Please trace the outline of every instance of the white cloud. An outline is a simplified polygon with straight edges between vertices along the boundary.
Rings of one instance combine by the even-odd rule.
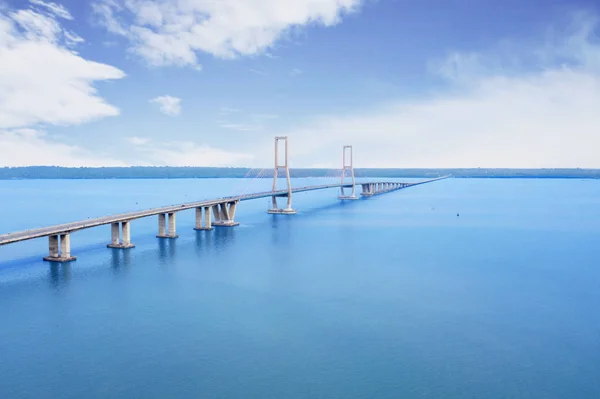
[[[72,16],[66,8],[62,5],[51,2],[46,2],[39,0],[29,0],[30,3],[34,5],[39,6],[52,14],[57,17],[69,20],[73,20]]]
[[[161,112],[169,116],[177,116],[181,114],[181,99],[173,96],[166,95],[164,96],[160,96],[153,99],[149,100],[150,103],[158,104]]]
[[[185,66],[198,66],[196,52],[205,52],[221,58],[226,58],[263,53],[275,44],[278,39],[285,35],[293,28],[311,24],[331,26],[340,22],[342,15],[355,11],[360,6],[361,0],[296,0],[292,1],[270,0],[180,0],[164,1],[142,0],[96,0],[93,6],[103,25],[110,31],[129,39],[132,51],[140,56],[153,66],[174,65]]]
[[[250,70],[249,68],[249,71],[258,75],[265,76],[268,74],[265,71],[251,68]]]
[[[254,131],[260,131],[264,130],[264,124],[271,120],[277,119],[279,115],[264,113],[247,115],[240,110],[233,108],[221,107],[219,113],[221,117],[220,119],[216,121],[217,125],[221,128],[230,130],[243,132]],[[233,118],[236,121],[232,121]]]
[[[135,141],[136,147],[134,147],[132,157],[137,157],[136,165],[175,166],[245,166],[251,163],[255,159],[253,155],[241,152],[224,150],[205,145],[198,145],[197,143],[184,141],[155,142],[145,138],[131,138],[130,142]]]
[[[126,137],[125,140],[130,143],[137,146],[148,144],[150,141],[150,139],[148,138],[144,138],[133,136],[131,137]]]
[[[579,20],[579,29],[566,35],[555,34],[554,38],[533,47],[513,46],[512,52],[502,49],[489,53],[453,54],[444,62],[438,63],[440,73],[450,79],[450,88],[416,101],[399,100],[348,115],[327,115],[316,118],[303,127],[289,130],[294,158],[307,165],[326,162],[337,157],[344,143],[354,144],[356,167],[600,167],[597,149],[600,145],[600,46],[594,40],[588,19]]]
[[[63,166],[67,167],[142,166],[245,166],[253,162],[254,156],[248,153],[224,150],[191,142],[181,141],[159,142],[146,137],[127,137],[126,141],[133,144],[133,148],[127,150],[127,156],[122,158],[99,154],[97,150],[90,150],[83,147],[62,142],[60,137],[49,135],[43,131],[27,128],[20,129],[0,130],[0,167],[7,166]]]
[[[67,46],[72,47],[76,46],[78,44],[85,42],[85,40],[81,37],[73,32],[68,31],[64,31],[65,43],[66,41]]]
[[[293,68],[290,72],[290,76],[294,77],[299,75],[303,73],[303,71],[297,68]]]
[[[262,127],[260,126],[250,124],[242,123],[233,123],[225,121],[223,121],[219,123],[219,127],[226,129],[238,131],[255,131],[262,130]]]
[[[271,120],[279,118],[279,115],[273,114],[268,114],[264,113],[266,114],[255,114],[251,115],[252,117],[253,118],[257,120]]]
[[[89,61],[69,50],[68,46],[81,42],[81,38],[73,33],[64,30],[56,18],[70,18],[70,14],[63,8],[53,3],[34,1],[36,5],[44,7],[52,12],[44,14],[33,9],[24,9],[0,14],[0,129],[6,129],[30,126],[41,123],[62,125],[77,124],[108,116],[119,115],[119,110],[99,97],[93,85],[96,81],[119,79],[125,76],[123,72],[116,68],[105,64]]]
[[[21,129],[0,130],[0,166],[29,166],[33,165],[74,167],[85,166],[95,167],[104,166],[129,166],[124,162],[108,157],[99,156],[96,151],[90,151],[79,146],[62,143],[55,137],[48,136],[45,132],[26,128]]]
[[[220,108],[219,113],[221,115],[228,115],[234,113],[239,113],[240,111],[239,109],[227,107],[224,106]]]

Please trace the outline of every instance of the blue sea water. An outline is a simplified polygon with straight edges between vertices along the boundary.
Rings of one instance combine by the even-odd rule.
[[[339,203],[335,189],[295,195],[296,216],[267,215],[268,199],[241,203],[236,216],[241,226],[196,233],[193,210],[178,214],[178,240],[158,240],[156,217],[132,221],[132,241],[137,247],[127,251],[106,249],[111,228],[103,226],[72,234],[71,240],[76,262],[60,266],[40,261],[47,252],[47,240],[41,239],[0,247],[0,398],[578,398],[600,398],[600,181],[590,180],[449,179],[363,200]],[[29,180],[0,182],[0,224],[2,233],[156,206],[269,189],[268,179],[209,179],[201,180]],[[295,186],[327,182],[323,179],[296,179]]]

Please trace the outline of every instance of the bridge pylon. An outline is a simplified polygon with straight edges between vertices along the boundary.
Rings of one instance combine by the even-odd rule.
[[[274,156],[275,162],[272,192],[273,191],[277,191],[277,178],[280,169],[284,169],[287,183],[287,203],[286,208],[282,209],[278,207],[277,200],[277,196],[272,196],[272,208],[266,211],[271,214],[294,214],[297,212],[292,207],[292,189],[289,169],[288,154],[288,136],[277,136],[275,139]],[[284,160],[283,164],[280,164],[279,157],[279,142],[284,141]]]
[[[350,195],[345,195],[345,189],[342,185],[341,189],[341,193],[338,199],[343,200],[357,200],[358,198],[355,193],[355,179],[353,165],[353,147],[350,145],[345,145],[343,148],[343,152],[341,182],[343,184],[345,184],[345,179],[347,171],[351,178],[351,191]]]

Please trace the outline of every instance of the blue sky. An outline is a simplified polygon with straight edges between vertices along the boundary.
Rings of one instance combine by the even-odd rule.
[[[64,0],[53,3],[40,0],[0,0],[0,164],[85,166],[124,165],[271,166],[273,135],[290,136],[290,164],[299,167],[339,167],[343,144],[354,144],[356,167],[600,167],[595,149],[600,142],[600,52],[597,22],[600,10],[597,1],[527,0],[287,0]]]

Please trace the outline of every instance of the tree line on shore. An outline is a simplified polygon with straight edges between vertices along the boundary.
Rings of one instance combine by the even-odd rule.
[[[0,179],[94,179],[193,178],[253,178],[260,177],[269,178],[273,176],[272,168],[260,169],[239,168],[231,167],[83,167],[76,168],[49,166],[30,166],[28,167],[6,167],[0,168]],[[448,169],[409,169],[397,168],[381,169],[370,169],[360,168],[355,170],[355,176],[359,178],[368,177],[391,178],[432,178],[449,175],[461,178],[600,178],[600,169],[492,169],[480,168]],[[291,176],[296,178],[309,177],[331,177],[340,176],[341,172],[330,169],[290,169]]]

